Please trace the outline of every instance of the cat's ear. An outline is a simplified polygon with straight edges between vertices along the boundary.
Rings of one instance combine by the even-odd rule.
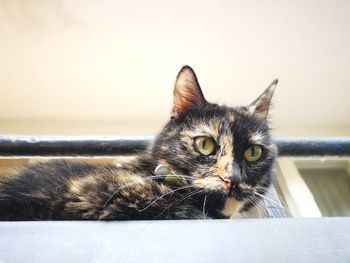
[[[197,78],[195,73],[192,68],[188,66],[184,66],[180,71],[177,76],[173,95],[174,101],[172,112],[172,116],[175,117],[179,116],[184,110],[195,107],[200,107],[204,106],[207,102],[204,97]]]
[[[256,116],[260,118],[265,118],[267,117],[271,102],[272,97],[274,93],[276,86],[278,82],[278,79],[275,79],[263,93],[255,100],[248,106],[248,111]]]

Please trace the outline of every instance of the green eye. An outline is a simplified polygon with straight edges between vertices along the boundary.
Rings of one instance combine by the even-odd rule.
[[[252,163],[258,161],[262,156],[263,151],[261,147],[257,145],[254,145],[246,149],[244,153],[244,157],[247,161]]]
[[[211,138],[203,136],[195,138],[195,149],[200,153],[206,156],[210,155],[211,154],[215,151],[215,146],[213,141]]]

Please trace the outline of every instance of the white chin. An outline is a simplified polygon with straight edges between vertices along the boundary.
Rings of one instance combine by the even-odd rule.
[[[239,211],[243,203],[242,201],[239,201],[233,198],[234,197],[230,197],[226,199],[223,209],[219,212],[223,215],[227,217],[231,217],[237,214]]]

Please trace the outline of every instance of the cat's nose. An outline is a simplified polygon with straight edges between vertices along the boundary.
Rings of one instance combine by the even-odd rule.
[[[223,180],[230,189],[231,189],[236,186],[240,184],[242,180],[241,175],[241,170],[239,166],[235,163],[233,163],[231,172],[223,178]]]
[[[222,180],[227,184],[229,188],[231,188],[237,185],[241,182],[241,178],[240,175],[232,174],[234,175],[227,176]]]
[[[240,174],[232,174],[228,177],[230,181],[233,186],[236,185],[237,185],[241,182],[241,178]]]
[[[222,179],[225,183],[228,191],[231,193],[236,190],[239,185],[239,184],[241,181],[241,180],[240,176],[236,175],[232,175],[222,178]]]
[[[231,181],[232,185],[238,185],[241,181],[242,180],[241,175],[241,170],[238,164],[234,162],[232,166],[232,170],[230,174],[229,173],[229,178]]]

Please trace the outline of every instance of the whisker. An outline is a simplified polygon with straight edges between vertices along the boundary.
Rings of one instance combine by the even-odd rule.
[[[277,207],[279,207],[283,204],[281,204],[277,201],[271,198],[264,195],[257,193],[253,193],[260,197],[269,201],[277,205]]]
[[[137,209],[138,212],[140,212],[144,211],[159,200],[163,198],[163,197],[176,192],[181,190],[188,189],[195,186],[191,185],[185,185],[187,186],[180,187],[170,191],[170,192],[164,194],[156,198],[148,205],[144,208],[140,209]]]
[[[170,175],[153,175],[151,176],[145,176],[141,178],[153,178],[151,179],[158,178],[164,178]],[[185,175],[177,174],[169,174],[172,176],[177,176],[190,179],[193,179],[193,177]]]
[[[280,202],[283,208],[284,207],[288,207],[287,203],[285,202],[282,195],[277,192],[275,192],[278,198],[278,199]],[[269,200],[271,200],[267,198],[269,197],[263,196],[266,198]],[[277,200],[276,202],[278,203]],[[256,188],[258,188],[257,186]],[[280,205],[279,203],[278,205]]]
[[[110,201],[115,197],[118,192],[128,187],[130,187],[134,185],[143,183],[145,179],[149,181],[153,179],[165,178],[169,175],[156,175],[152,176],[149,176],[137,178],[138,181],[131,182],[121,186],[114,192],[112,194],[103,205],[103,209],[107,206]]]
[[[261,199],[256,199],[255,197],[254,205],[256,208],[259,214],[259,218],[266,218],[267,216],[266,208],[264,206]]]
[[[203,189],[196,191],[196,192],[185,195],[184,197],[174,202],[171,206],[182,202],[183,201],[191,197],[196,194],[203,192],[207,191],[205,190],[207,189]]]
[[[205,207],[207,199],[207,195],[205,195],[203,203],[203,216],[205,220],[206,218]]]
[[[153,220],[155,220],[161,216],[166,210],[170,209],[171,206],[172,208],[172,206],[177,204],[194,195],[205,191],[205,189],[201,190],[199,190],[186,195],[184,198],[182,198],[179,200],[173,202],[158,214]]]
[[[266,216],[266,209],[262,203],[262,199],[261,199],[256,196],[253,195],[248,198],[249,203],[250,201],[256,209],[259,214],[259,218],[266,217],[265,214]],[[264,215],[261,214],[263,213]]]
[[[115,196],[118,192],[126,188],[134,185],[139,184],[143,182],[143,178],[142,180],[140,177],[139,182],[134,182],[128,183],[120,187],[114,192],[112,194],[107,200],[104,204],[103,206],[103,210],[107,205]]]
[[[266,218],[266,210],[264,206],[258,201],[257,200],[254,204],[257,211],[258,211],[259,217],[260,218]]]

